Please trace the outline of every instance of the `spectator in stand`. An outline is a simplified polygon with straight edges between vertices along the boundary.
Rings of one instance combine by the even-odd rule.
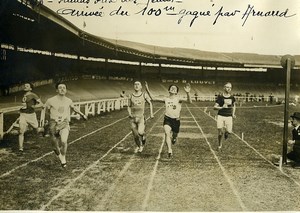
[[[258,102],[258,100],[256,94],[254,94],[253,97],[254,101],[257,102]]]
[[[195,98],[196,103],[198,100],[198,94],[197,92],[194,94]]]
[[[250,93],[248,92],[244,93],[246,94],[246,102],[250,101],[249,100],[249,97]]]
[[[19,153],[23,153],[24,146],[23,148],[24,140],[24,135],[28,128],[28,125],[32,126],[36,131],[38,133],[42,131],[42,129],[38,128],[39,126],[37,118],[35,111],[35,108],[41,107],[44,105],[43,104],[39,97],[33,92],[32,93],[33,87],[34,86],[30,83],[25,83],[24,85],[24,89],[25,93],[22,99],[22,105],[23,105],[20,110],[19,125],[20,129],[19,130],[18,143],[19,141]]]
[[[236,102],[235,98],[232,94],[231,96],[232,84],[228,81],[224,86],[224,92],[220,95],[218,96],[214,106],[214,110],[218,110],[217,120],[218,138],[218,149],[221,150],[222,146],[222,138],[224,134],[225,141],[227,139],[230,133],[232,133],[233,123],[233,118],[236,118],[235,113],[236,109],[235,102]]]
[[[299,95],[295,95],[294,99],[295,101],[296,106],[297,105],[299,101]]]
[[[120,95],[121,98],[125,98],[126,94],[125,96],[125,91],[123,90]]]
[[[253,97],[254,97],[252,93],[250,96],[250,102],[253,102]]]
[[[67,87],[65,83],[57,83],[56,86],[56,90],[58,94],[47,100],[44,106],[48,112],[49,109],[50,113],[49,129],[52,143],[55,154],[59,157],[62,167],[65,168],[67,164],[66,160],[67,146],[67,142],[69,134],[70,128],[69,124],[70,120],[70,111],[71,109],[80,115],[85,119],[88,117],[85,115],[76,108],[75,108],[72,100],[66,96],[67,91]]]
[[[272,93],[271,93],[269,97],[270,104],[274,103],[273,102],[273,99],[274,97]]]
[[[187,100],[186,99],[182,99],[178,97],[179,88],[175,85],[170,85],[168,91],[169,91],[169,95],[168,97],[158,98],[154,98],[149,89],[147,82],[145,82],[146,90],[153,101],[157,101],[164,102],[165,104],[166,109],[163,124],[165,135],[165,141],[167,145],[168,151],[168,156],[170,159],[173,155],[172,147],[176,142],[180,127],[180,121],[181,103],[184,101],[188,101],[189,103],[193,103],[190,97],[190,92],[191,88],[189,83],[185,85],[184,89],[187,95]]]

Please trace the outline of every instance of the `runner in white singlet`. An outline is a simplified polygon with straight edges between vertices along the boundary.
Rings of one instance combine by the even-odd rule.
[[[87,116],[83,114],[80,110],[75,107],[72,100],[65,96],[67,92],[66,84],[62,83],[59,83],[56,85],[57,95],[47,100],[44,107],[50,111],[50,117],[49,126],[51,138],[52,143],[54,152],[59,158],[61,162],[61,166],[64,168],[66,167],[66,163],[67,143],[70,128],[69,124],[70,120],[70,110],[74,110],[75,112],[79,114],[85,119],[87,119]]]
[[[187,95],[187,99],[180,99],[177,94],[178,94],[179,88],[175,85],[170,85],[168,90],[169,92],[169,96],[161,98],[157,98],[157,97],[154,98],[149,89],[147,82],[145,83],[146,89],[146,90],[153,101],[157,101],[164,102],[165,104],[166,109],[163,124],[165,135],[165,140],[168,150],[168,157],[171,158],[173,154],[172,148],[172,144],[176,143],[180,127],[180,121],[181,103],[184,101],[188,101],[190,104],[192,101],[190,97],[190,92],[191,88],[189,84],[187,84],[184,88],[185,91]]]

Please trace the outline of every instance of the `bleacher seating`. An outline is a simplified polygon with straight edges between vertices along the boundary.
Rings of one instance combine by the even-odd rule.
[[[116,98],[120,96],[121,91],[125,91],[126,96],[127,95],[133,92],[133,81],[103,80],[90,80],[82,79],[80,80],[67,81],[68,92],[67,96],[71,98],[74,102],[83,101],[96,100],[110,98]],[[268,98],[270,94],[281,99],[284,99],[285,90],[284,86],[277,86],[272,84],[250,83],[247,84],[243,83],[233,83],[233,89],[231,93],[242,96],[246,96],[246,94],[258,96],[263,95]],[[205,96],[214,96],[223,91],[223,83],[215,84],[195,84],[191,83],[192,90],[191,91],[191,96],[194,97],[196,93],[198,97]],[[164,82],[152,80],[148,82],[150,89],[154,96],[164,96],[168,95],[168,86],[173,82]],[[0,107],[7,107],[19,105],[24,92],[13,93],[8,96],[2,96],[0,100]],[[56,94],[55,88],[54,84],[37,87],[35,88],[35,92],[40,96],[42,101],[45,102],[50,97]],[[293,98],[296,94],[300,95],[300,87],[291,87],[290,97]],[[179,95],[185,96],[183,88],[185,84],[180,82],[178,83],[173,83],[180,87]]]

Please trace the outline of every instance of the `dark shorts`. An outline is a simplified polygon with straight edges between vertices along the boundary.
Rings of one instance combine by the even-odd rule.
[[[175,133],[179,133],[180,125],[180,119],[171,118],[167,116],[164,116],[164,120],[163,124],[164,126],[166,125],[170,126],[172,131]]]

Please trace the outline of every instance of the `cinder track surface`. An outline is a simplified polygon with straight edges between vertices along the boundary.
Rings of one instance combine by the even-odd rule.
[[[171,160],[167,158],[166,147],[163,142],[164,135],[162,125],[164,109],[162,105],[155,103],[155,118],[147,121],[147,143],[143,153],[134,154],[134,144],[130,129],[126,110],[114,112],[92,118],[87,121],[77,121],[72,124],[67,157],[68,165],[66,169],[60,168],[59,161],[51,150],[49,138],[40,138],[32,134],[28,136],[25,145],[25,154],[21,156],[16,156],[17,146],[17,136],[8,136],[1,144],[0,195],[1,202],[0,209],[5,210],[67,210],[96,211],[296,211],[300,209],[300,170],[287,167],[280,169],[271,163],[271,154],[280,154],[282,135],[282,126],[271,124],[282,121],[282,106],[276,107],[263,107],[259,108],[247,107],[237,109],[237,118],[234,122],[234,133],[224,143],[222,151],[217,151],[217,136],[216,123],[211,105],[204,111],[204,105],[198,102],[191,104],[183,104],[181,116],[181,128],[178,141],[173,147],[174,156]]]

